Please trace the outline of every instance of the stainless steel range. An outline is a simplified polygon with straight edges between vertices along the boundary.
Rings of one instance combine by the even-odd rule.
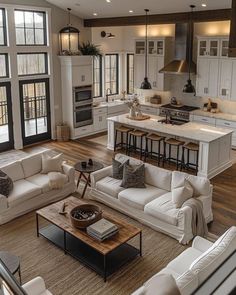
[[[194,110],[199,109],[198,107],[189,106],[185,105],[180,105],[165,104],[167,105],[162,105],[160,109],[160,116],[162,116],[166,118],[162,120],[159,121],[162,123],[177,125],[181,125],[186,123],[189,122],[190,118],[190,112]]]

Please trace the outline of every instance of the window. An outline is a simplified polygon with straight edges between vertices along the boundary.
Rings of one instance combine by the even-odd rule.
[[[8,55],[6,54],[0,54],[0,78],[4,78],[9,77],[9,73],[8,60]]]
[[[118,54],[106,54],[105,57],[105,88],[107,91],[108,87],[111,91],[111,94],[114,95],[114,94],[118,94],[119,91],[118,90],[119,85],[118,82],[119,70],[118,63],[119,61]]]
[[[27,11],[19,10],[15,10],[15,18],[16,40],[16,44],[19,45],[46,45],[47,42],[46,37],[46,16],[45,12]]]
[[[102,95],[102,56],[99,55],[99,56],[94,57],[93,64],[93,97],[101,97]]]
[[[23,54],[21,53],[17,55],[18,69],[18,75],[20,76],[33,75],[39,75],[46,74],[48,73],[47,58],[47,54],[45,53],[33,53]]]
[[[5,9],[0,9],[0,46],[4,46],[7,45],[6,34],[6,24]]]
[[[127,54],[127,94],[133,94],[134,92],[134,54]]]

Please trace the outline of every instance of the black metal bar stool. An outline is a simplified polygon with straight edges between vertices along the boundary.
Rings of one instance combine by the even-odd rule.
[[[134,151],[135,152],[140,152],[140,159],[142,159],[142,157],[145,153],[145,149],[143,149],[143,141],[144,137],[148,134],[146,132],[139,130],[134,130],[129,132],[129,138],[128,151],[128,155],[130,155],[130,152]],[[137,138],[141,139],[140,140],[140,147],[137,147]]]
[[[148,134],[145,138],[146,140],[145,155],[144,160],[146,163],[146,158],[150,156],[152,159],[154,154],[156,157],[157,155],[158,162],[158,166],[160,165],[160,161],[162,157],[163,159],[163,154],[161,154],[161,143],[164,142],[165,139],[166,138],[157,134],[151,133],[152,134]],[[153,150],[153,142],[157,142],[158,144],[158,149],[155,153]],[[148,145],[150,141],[150,146],[151,150],[149,152]]]
[[[115,136],[114,151],[116,151],[116,148],[121,147],[121,148],[125,148],[126,150],[126,155],[128,152],[128,140],[129,132],[132,131],[132,128],[130,128],[123,126],[118,126],[120,127],[116,127],[115,132]],[[118,131],[121,135],[121,141],[118,143],[117,144]],[[126,142],[124,142],[124,133],[126,136]]]
[[[163,164],[163,168],[166,161],[170,163],[172,161],[176,162],[176,169],[178,170],[180,164],[181,166],[182,162],[179,158],[180,145],[181,146],[183,146],[185,142],[183,142],[174,138],[169,138],[164,140],[164,149]],[[173,157],[171,153],[172,151],[172,146],[175,146],[177,149],[177,154],[176,158]],[[168,153],[168,157],[166,157],[166,149],[167,145],[169,148]]]
[[[198,169],[199,150],[199,144],[194,143],[192,142],[188,142],[190,143],[185,143],[182,148],[182,156],[181,171],[184,168],[188,169],[193,168],[193,169],[195,168],[196,175],[197,175]],[[196,161],[195,163],[191,163],[189,157],[190,159],[190,151],[195,152],[196,152]],[[185,150],[187,150],[187,160],[185,163]]]

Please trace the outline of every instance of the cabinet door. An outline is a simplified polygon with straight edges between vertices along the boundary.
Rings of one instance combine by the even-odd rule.
[[[230,39],[221,39],[220,44],[220,57],[228,57],[229,40]]]
[[[157,40],[156,44],[157,50],[157,55],[160,56],[164,56],[165,48],[165,44],[164,40]]]
[[[135,43],[135,54],[145,54],[145,40],[136,40]]]
[[[232,75],[232,60],[228,59],[220,59],[219,64],[219,97],[225,99],[230,99],[231,93]]]
[[[209,64],[208,81],[208,96],[217,97],[218,95],[218,83],[219,65],[219,59],[209,59]]]
[[[72,69],[72,85],[73,87],[91,85],[92,83],[92,65],[87,65],[83,66],[73,66]]]
[[[143,81],[145,74],[145,59],[143,55],[135,55],[134,58],[134,85],[136,88],[140,88],[141,84]]]
[[[105,114],[100,115],[94,116],[94,129],[96,132],[99,131],[105,130],[107,127],[107,115]]]
[[[232,101],[236,101],[236,60],[231,60],[232,64],[232,74],[231,89],[231,99]]]
[[[208,50],[207,45],[208,45],[207,40],[199,40],[198,43],[198,55],[199,57],[203,57],[207,56],[207,48]]]
[[[209,40],[208,49],[208,55],[211,57],[218,57],[219,55],[219,39],[211,39]]]
[[[148,54],[151,55],[155,55],[156,53],[156,42],[152,40],[149,40],[148,43]]]
[[[197,68],[197,85],[196,94],[199,96],[207,96],[209,91],[208,83],[209,77],[208,79],[209,71],[209,61],[208,59],[200,58],[198,59]]]
[[[156,88],[158,87],[157,82],[157,71],[158,63],[157,65],[158,60],[157,56],[150,56],[149,54],[148,59],[148,74],[149,82],[151,83],[152,87],[152,88]]]

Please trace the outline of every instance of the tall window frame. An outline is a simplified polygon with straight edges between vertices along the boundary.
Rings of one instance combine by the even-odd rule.
[[[105,90],[110,89],[111,89],[111,93],[108,94],[111,95],[115,95],[119,94],[119,54],[115,53],[107,53],[109,54],[105,54]],[[115,58],[115,67],[113,67],[111,66],[112,62],[112,58]],[[112,91],[112,86],[113,82],[115,86],[115,91]],[[112,73],[112,69],[114,74],[115,72],[115,77],[113,80]],[[109,77],[109,79],[106,78]]]
[[[0,53],[0,56],[4,56],[5,58],[5,62],[4,60],[5,66],[5,75],[1,75],[0,73],[0,79],[9,78],[9,61],[8,54],[6,53]]]
[[[19,52],[21,53],[17,53],[17,60],[18,72],[18,76],[21,77],[34,76],[47,75],[48,73],[48,54],[45,52],[25,52],[27,53]],[[18,58],[19,56],[23,56],[24,55],[43,55],[44,59],[44,65],[45,71],[43,72],[29,73],[23,74],[19,74],[19,62]],[[27,65],[26,66],[27,68]]]
[[[127,90],[126,88],[127,94],[133,94],[134,92],[134,54],[132,53],[127,53],[127,69],[126,67],[127,73]],[[132,72],[132,76],[131,74]]]
[[[102,55],[98,55],[100,56],[94,56],[93,61],[93,98],[102,97],[103,89],[103,80],[102,73],[103,59]],[[97,88],[98,90],[98,91],[96,90]]]
[[[5,8],[1,8],[0,6],[0,12],[2,15],[2,24],[0,24],[0,30],[2,30],[3,38],[3,43],[0,43],[0,46],[7,46],[7,30],[6,17],[6,13]]]

